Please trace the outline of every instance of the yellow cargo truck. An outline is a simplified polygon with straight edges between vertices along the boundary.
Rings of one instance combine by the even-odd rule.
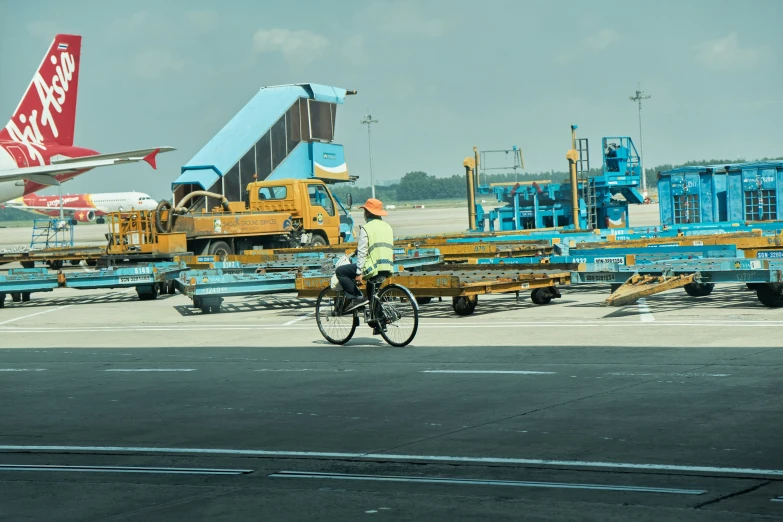
[[[273,181],[253,182],[246,186],[244,201],[230,202],[220,195],[204,191],[191,192],[173,206],[168,201],[162,201],[156,210],[110,214],[107,254],[140,253],[162,255],[189,253],[197,255],[231,255],[264,248],[289,248],[303,245],[316,246],[333,245],[354,241],[354,223],[347,209],[334,197],[325,183],[318,179],[283,179]],[[209,201],[219,201],[219,205],[209,208]]]

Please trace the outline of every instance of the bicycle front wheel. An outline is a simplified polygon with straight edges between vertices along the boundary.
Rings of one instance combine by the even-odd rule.
[[[345,297],[342,295],[337,295],[331,288],[327,287],[319,295],[316,302],[316,319],[319,330],[324,338],[330,343],[340,345],[347,343],[352,337],[358,325],[359,321],[358,317],[355,311],[347,314],[340,314],[341,310],[344,305]]]
[[[418,327],[418,307],[415,298],[408,289],[400,285],[390,284],[381,290],[377,296],[378,310],[380,317],[381,334],[388,344],[397,347],[402,347],[408,345],[416,335]]]

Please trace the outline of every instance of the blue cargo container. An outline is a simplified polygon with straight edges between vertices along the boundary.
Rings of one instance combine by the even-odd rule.
[[[659,173],[658,188],[661,223],[665,225],[696,223],[775,221],[783,219],[783,210],[776,204],[783,193],[783,161],[764,161],[738,164],[684,167]]]

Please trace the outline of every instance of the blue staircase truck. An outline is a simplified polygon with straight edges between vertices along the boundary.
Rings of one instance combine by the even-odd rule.
[[[247,201],[246,187],[255,181],[272,181],[286,179],[319,179],[327,183],[353,183],[357,178],[348,174],[343,145],[334,143],[337,106],[343,104],[346,96],[357,92],[336,87],[310,83],[262,87],[234,117],[181,168],[181,174],[171,185],[175,201],[182,201],[190,192],[203,191],[221,195],[231,202]],[[348,242],[352,240],[353,221],[340,200],[336,196],[342,229]],[[191,211],[199,209],[206,212],[219,206],[221,201],[215,197],[201,196],[189,204]]]
[[[578,139],[577,184],[579,229],[625,228],[629,226],[628,204],[643,204],[644,198],[638,190],[641,184],[641,173],[640,158],[631,137],[604,137],[602,141],[603,166],[600,171],[591,176],[587,139]],[[487,212],[480,203],[475,203],[476,217],[474,231],[508,231],[557,227],[573,230],[573,200],[570,180],[559,182],[548,181],[499,183],[477,186],[477,195],[493,194],[504,205]]]

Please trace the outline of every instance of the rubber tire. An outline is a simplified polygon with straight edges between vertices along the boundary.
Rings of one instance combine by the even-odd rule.
[[[768,284],[759,284],[756,289],[758,299],[764,305],[771,308],[776,308],[783,307],[783,293],[781,293],[781,288],[779,284],[772,283]]]
[[[24,302],[29,302],[31,299],[31,293],[29,292],[22,292],[21,295],[21,301]]]
[[[78,266],[80,264],[80,260],[70,260],[69,263],[73,266]]]
[[[413,303],[414,322],[414,328],[408,339],[401,343],[397,343],[389,338],[384,330],[380,330],[380,334],[388,344],[394,347],[403,347],[408,345],[415,337],[418,330],[419,319],[418,312],[418,306]],[[400,291],[407,295],[408,302],[412,304],[416,299],[408,288],[395,284],[390,284],[383,288],[378,294],[378,298],[381,298],[384,294],[394,290]],[[473,307],[475,308],[475,303]]]
[[[4,308],[5,306],[5,304],[6,294],[2,293],[1,295],[0,293],[0,308]]]
[[[312,247],[319,247],[328,246],[328,242],[327,241],[322,235],[315,233],[314,233],[311,238],[310,245]]]
[[[86,265],[92,267],[97,266],[98,262],[98,260],[94,259],[90,259],[86,260]]]
[[[61,260],[54,260],[47,262],[47,263],[50,269],[54,270],[58,270],[62,269],[63,265],[63,261]]]
[[[415,297],[417,304],[421,305],[425,305],[430,304],[433,298],[431,297]]]
[[[34,268],[35,266],[35,262],[33,261],[21,261],[20,263],[22,267],[23,268],[27,269]]]
[[[157,285],[154,284],[152,292],[147,292],[141,293],[137,288],[137,294],[140,301],[144,301],[153,300],[158,297]]]
[[[461,296],[452,298],[452,307],[455,313],[460,316],[467,316],[473,314],[477,305],[478,296]]]
[[[211,243],[208,251],[208,255],[218,256],[221,258],[234,254],[233,250],[229,244],[223,241],[218,241]]]
[[[334,339],[326,334],[321,324],[319,311],[321,302],[326,296],[328,292],[332,291],[331,287],[326,287],[320,292],[316,302],[315,314],[318,327],[321,334],[329,343],[337,345],[344,345],[352,338],[359,324],[359,318],[357,312],[354,310],[352,326],[347,336],[343,339]]]
[[[696,297],[703,297],[709,295],[713,290],[716,284],[712,283],[690,283],[684,286],[685,291],[689,296]]]
[[[12,302],[13,302],[17,303],[22,301],[21,293],[17,292],[13,292],[9,295],[11,295]]]
[[[164,283],[163,284],[165,293],[169,295],[175,295],[176,293],[176,281],[172,279]]]
[[[555,296],[551,293],[550,293],[548,288],[540,288],[532,291],[531,294],[531,298],[532,302],[538,305],[545,305],[550,303]]]

